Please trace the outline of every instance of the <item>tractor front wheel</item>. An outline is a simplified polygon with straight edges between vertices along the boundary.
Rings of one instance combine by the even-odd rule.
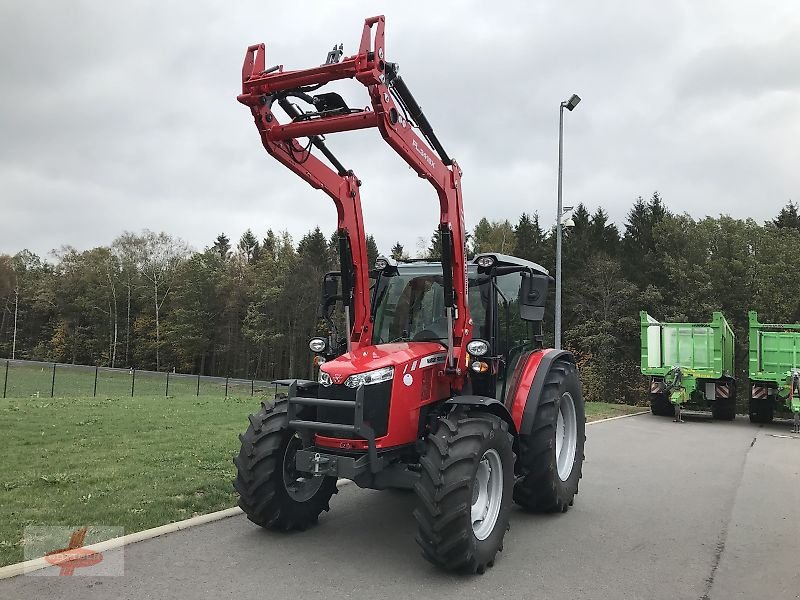
[[[287,402],[282,398],[273,407],[262,403],[262,410],[249,417],[250,425],[245,433],[240,435],[241,447],[239,454],[234,460],[237,470],[237,476],[233,483],[235,489],[239,494],[239,505],[250,520],[261,527],[286,531],[293,530],[303,530],[316,523],[321,512],[329,510],[329,501],[332,495],[337,492],[335,477],[314,476],[296,471],[295,454],[302,445],[300,438],[288,425]]]
[[[582,474],[585,439],[585,408],[576,367],[573,363],[560,360],[554,363],[547,375],[531,433],[520,437],[520,463],[523,476],[516,484],[514,491],[514,500],[524,508],[537,512],[566,512],[578,491],[578,484]]]
[[[418,503],[414,516],[418,525],[417,541],[425,558],[439,567],[473,573],[482,573],[494,564],[496,554],[501,548],[508,525],[514,477],[513,439],[505,422],[494,415],[456,410],[440,420],[436,431],[427,437],[425,451],[420,460],[421,476],[415,487]]]

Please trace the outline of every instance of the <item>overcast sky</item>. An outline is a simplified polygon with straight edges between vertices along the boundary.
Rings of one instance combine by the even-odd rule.
[[[155,2],[3,0],[0,11],[0,253],[28,248],[42,255],[67,243],[81,249],[109,243],[124,230],[164,230],[202,249],[222,231],[235,240],[249,227],[261,238],[268,228],[289,231],[296,239],[319,223],[327,234],[336,227],[333,203],[265,154],[247,108],[237,102],[245,46],[262,41],[267,45],[267,63],[302,69],[320,64],[333,43],[343,42],[346,56],[356,52],[364,17],[385,13],[387,59],[396,62],[450,154],[462,164],[466,220],[471,229],[480,217],[516,220],[522,211],[538,212],[544,226],[555,220],[558,105],[575,92],[584,100],[565,122],[564,203],[603,207],[620,226],[634,198],[660,192],[671,210],[698,216],[725,214],[762,221],[773,217],[788,200],[800,200],[800,4],[795,0],[748,2],[741,0],[674,0],[669,2],[605,0],[466,2]],[[361,191],[367,229],[386,252],[397,239],[414,254],[419,235],[428,238],[438,219],[437,197],[381,140],[376,130],[328,136],[329,145],[364,182]],[[360,84],[337,85],[351,106],[365,106],[369,99]]]

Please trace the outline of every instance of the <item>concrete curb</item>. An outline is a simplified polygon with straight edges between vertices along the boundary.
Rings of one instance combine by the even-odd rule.
[[[164,535],[208,523],[243,514],[242,510],[238,507],[231,508],[193,517],[188,519],[133,533],[94,544],[86,546],[86,549],[96,552],[104,552],[138,542],[155,538]],[[0,580],[36,571],[52,565],[42,558],[38,558],[2,567],[0,567]],[[588,425],[646,414],[650,411],[639,412],[587,422]],[[346,479],[339,479],[336,486],[340,488],[353,482]]]
[[[586,423],[587,427],[589,425],[611,421],[626,418],[643,415],[644,414],[648,414],[651,412],[648,410],[643,410],[643,411],[612,417],[601,419],[594,421],[590,421]]]

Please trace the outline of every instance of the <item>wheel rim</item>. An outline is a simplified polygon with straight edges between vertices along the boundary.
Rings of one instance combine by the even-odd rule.
[[[565,392],[561,398],[557,419],[555,447],[558,477],[565,482],[571,474],[575,458],[577,443],[577,421],[574,400],[569,392]]]
[[[488,449],[483,455],[478,465],[473,488],[473,500],[471,510],[471,517],[473,532],[477,540],[484,540],[491,534],[495,527],[502,503],[503,489],[503,466],[499,453],[493,449]]]
[[[295,433],[292,437],[287,445],[283,462],[283,476],[284,486],[288,496],[297,502],[305,502],[312,498],[321,487],[323,483],[324,476],[314,476],[298,471],[296,467],[296,451],[302,447],[302,443],[299,437]]]

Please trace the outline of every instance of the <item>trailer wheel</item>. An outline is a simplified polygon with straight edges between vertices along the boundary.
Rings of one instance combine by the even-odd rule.
[[[520,468],[523,478],[517,482],[514,491],[514,501],[529,510],[539,512],[566,512],[573,502],[582,473],[585,439],[585,408],[576,367],[572,362],[556,361],[547,376],[531,434],[520,437]]]
[[[750,398],[749,403],[749,417],[751,423],[767,424],[772,422],[774,417],[774,408],[770,399],[760,399]]]
[[[735,381],[731,380],[726,380],[722,383],[728,388],[728,398],[716,397],[711,406],[712,416],[714,420],[724,420],[731,421],[735,419],[736,413],[736,388]],[[715,384],[715,388],[719,387]]]
[[[669,400],[668,394],[661,392],[650,395],[650,409],[652,414],[656,416],[665,416],[672,417],[674,413],[674,409],[672,404]]]
[[[418,527],[416,539],[424,557],[432,563],[446,569],[482,574],[487,567],[493,566],[496,554],[501,548],[508,525],[514,477],[513,439],[505,422],[494,415],[483,413],[469,413],[458,409],[439,421],[436,431],[426,438],[426,448],[420,460],[421,476],[415,487],[418,503],[414,514]]]
[[[238,474],[232,485],[239,494],[239,505],[250,520],[261,527],[283,531],[302,530],[316,523],[321,512],[329,510],[329,500],[337,490],[335,477],[314,477],[296,471],[294,464],[295,453],[303,445],[296,432],[288,427],[287,403],[285,399],[276,401],[274,407],[262,403],[262,409],[254,415],[249,415],[250,425],[244,434],[240,435],[241,447],[239,454],[234,460]]]

